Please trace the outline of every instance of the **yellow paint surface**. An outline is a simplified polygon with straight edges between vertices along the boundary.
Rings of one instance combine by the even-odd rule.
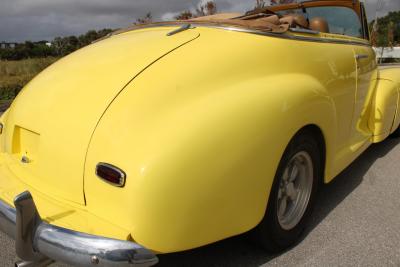
[[[188,30],[172,36],[165,36],[175,27],[157,27],[123,33],[94,44],[59,61],[33,80],[21,93],[2,119],[4,129],[0,139],[2,151],[0,158],[0,198],[10,203],[15,195],[25,190],[32,191],[42,215],[48,222],[86,232],[124,239],[130,235],[137,242],[159,253],[179,251],[197,247],[248,231],[257,225],[264,215],[276,169],[285,148],[296,132],[309,124],[321,129],[326,145],[325,182],[330,181],[381,135],[392,133],[400,121],[398,114],[399,81],[391,78],[399,73],[394,69],[379,78],[373,51],[370,46],[297,40],[203,27]],[[114,187],[100,180],[94,173],[98,162],[108,162],[127,172],[125,188]],[[359,39],[322,34],[313,38],[363,42]],[[369,54],[367,61],[358,62],[354,56],[360,52]],[[32,160],[28,163],[20,162],[23,155]]]

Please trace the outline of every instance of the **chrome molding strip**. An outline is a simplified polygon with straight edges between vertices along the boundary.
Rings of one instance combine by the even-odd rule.
[[[301,28],[289,28],[289,31],[299,33],[314,34],[319,34],[320,32],[313,30]]]
[[[303,36],[293,35],[286,33],[275,33],[243,28],[231,26],[207,25],[200,25],[192,24],[198,27],[204,26],[203,27],[223,29],[225,30],[241,32],[278,38],[303,41],[312,42],[328,43],[337,44],[351,45],[366,46],[372,46],[368,43],[355,41],[335,39],[331,38],[323,38],[312,36]],[[318,34],[319,32],[312,31],[308,32],[303,31],[300,33]],[[296,32],[301,32],[299,31],[293,31]]]

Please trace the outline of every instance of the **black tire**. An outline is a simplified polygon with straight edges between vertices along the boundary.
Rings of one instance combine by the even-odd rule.
[[[395,138],[399,138],[400,136],[400,125],[391,135],[391,137]]]
[[[322,168],[321,151],[323,151],[311,131],[301,131],[291,141],[286,149],[278,167],[270,195],[266,213],[262,221],[254,230],[252,234],[254,239],[267,250],[274,253],[280,252],[294,245],[299,239],[304,230],[308,220],[310,219],[320,179],[323,174]],[[313,166],[312,185],[311,194],[307,205],[305,211],[300,220],[294,227],[286,231],[281,225],[278,218],[278,195],[284,171],[291,161],[293,157],[303,151],[308,153],[312,161]]]

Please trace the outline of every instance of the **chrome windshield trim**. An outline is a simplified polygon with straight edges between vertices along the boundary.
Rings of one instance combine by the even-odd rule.
[[[145,267],[152,266],[158,263],[158,258],[149,250],[142,246],[133,242],[102,237],[74,231],[49,224],[41,220],[31,195],[29,192],[24,192],[15,198],[15,209],[0,199],[0,230],[4,232],[17,241],[16,247],[19,248],[18,255],[24,261],[16,263],[19,266],[44,266],[50,264],[53,260],[58,261],[79,267],[99,266],[104,267]]]
[[[327,38],[312,36],[302,36],[285,33],[275,33],[258,30],[254,29],[242,28],[234,26],[230,26],[208,25],[202,25],[192,24],[193,26],[198,27],[202,27],[222,29],[231,31],[242,32],[252,34],[267,36],[277,38],[281,38],[286,39],[303,41],[312,42],[328,43],[337,44],[354,45],[363,46],[371,46],[371,44],[362,41],[344,40],[331,38]],[[318,34],[318,32],[312,31],[308,32],[293,31],[296,32],[301,33]]]
[[[247,33],[278,38],[311,42],[329,43],[336,44],[353,45],[362,46],[366,46],[371,47],[371,44],[367,42],[362,40],[358,41],[354,40],[347,40],[332,38],[327,38],[312,36],[302,36],[285,33],[276,33],[259,30],[255,29],[245,28],[234,25],[230,25],[226,24],[222,25],[218,25],[211,23],[199,23],[191,22],[191,26],[194,28],[202,28],[200,27],[221,29],[231,31]],[[148,28],[163,27],[171,27],[182,24],[186,26],[188,22],[183,21],[181,22],[173,22],[157,23],[137,26],[116,32],[112,35],[117,35],[128,31]],[[315,35],[319,33],[311,30],[296,30],[290,29],[289,31],[297,33],[306,33]]]

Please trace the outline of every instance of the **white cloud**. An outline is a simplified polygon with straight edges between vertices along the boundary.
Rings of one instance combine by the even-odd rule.
[[[178,14],[179,16],[179,12],[166,12],[168,13],[164,13],[161,17],[162,22],[163,21],[167,21],[174,20],[174,19]]]
[[[124,27],[130,24],[150,11],[156,20],[167,20],[172,19],[175,15],[184,10],[194,10],[201,0],[112,0],[36,0],[0,0],[0,41],[16,41],[50,39],[56,36],[63,36],[81,34],[90,29],[115,28]],[[230,12],[234,11],[243,12],[250,10],[254,5],[255,0],[216,0],[218,12]],[[383,16],[390,11],[400,10],[400,0],[383,0],[385,3],[382,10],[378,11],[378,16]],[[370,19],[375,17],[375,13],[376,5],[378,0],[365,0],[368,15]]]
[[[385,16],[388,12],[393,11],[399,11],[400,9],[400,0],[364,0],[363,2],[365,3],[366,9],[367,14],[370,20],[375,18],[375,14],[379,17]]]
[[[197,5],[197,7],[199,7],[206,4],[208,1],[209,0],[200,0]]]

